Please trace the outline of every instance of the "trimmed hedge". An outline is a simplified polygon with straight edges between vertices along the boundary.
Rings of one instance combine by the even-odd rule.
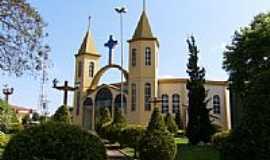
[[[211,140],[214,146],[219,149],[223,146],[222,145],[226,140],[230,134],[230,131],[222,131],[224,132],[219,132],[213,135]]]
[[[26,129],[22,131],[13,137],[7,145],[5,150],[3,154],[3,160],[33,160],[42,159],[71,160],[107,160],[106,151],[104,145],[99,138],[95,135],[91,134],[85,130],[83,130],[79,127],[61,123],[50,122]]]

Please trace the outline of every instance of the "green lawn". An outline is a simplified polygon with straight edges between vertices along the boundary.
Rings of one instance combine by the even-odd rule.
[[[185,138],[176,138],[175,141],[177,145],[178,150],[177,152],[176,159],[174,160],[220,160],[220,156],[218,151],[214,148],[211,146],[193,146],[188,144],[188,140]]]

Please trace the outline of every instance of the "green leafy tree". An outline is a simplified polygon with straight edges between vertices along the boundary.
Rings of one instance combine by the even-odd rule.
[[[15,125],[13,124],[18,124],[19,122],[14,111],[11,108],[6,102],[0,99],[0,130],[5,133],[6,133],[11,129],[13,128],[11,127]]]
[[[34,71],[39,71],[41,68],[42,58],[48,58],[49,47],[43,44],[43,39],[47,36],[44,32],[45,24],[42,18],[36,9],[24,0],[1,0],[0,3],[0,55],[0,70],[5,72],[12,73],[19,77],[21,75],[28,70],[31,74]]]
[[[210,109],[207,108],[207,102],[206,98],[207,96],[206,91],[204,86],[205,80],[205,69],[198,66],[198,55],[199,51],[196,44],[194,36],[191,36],[187,41],[189,52],[190,52],[187,67],[187,72],[190,78],[189,79],[187,83],[186,87],[188,90],[188,97],[189,101],[188,106],[188,115],[189,119],[186,132],[187,136],[192,144],[196,144],[201,141],[206,142],[210,142],[211,138],[211,137],[214,133],[214,128],[212,124],[211,123],[209,114],[210,110]]]
[[[31,120],[30,115],[29,114],[25,115],[22,119],[22,123],[23,125],[27,125],[30,124]]]
[[[165,118],[165,123],[167,127],[167,130],[171,132],[172,134],[176,134],[178,129],[178,128],[173,117],[170,113],[167,113],[166,117]]]
[[[120,127],[124,127],[127,126],[127,122],[126,118],[125,118],[120,110],[115,110],[114,118],[112,124]]]
[[[233,126],[237,126],[239,123],[244,112],[243,105],[245,101],[245,97],[247,97],[247,93],[250,83],[249,83],[255,75],[261,73],[270,68],[270,46],[268,45],[270,41],[270,21],[269,23],[270,12],[265,14],[260,14],[256,16],[249,26],[245,27],[240,30],[235,32],[232,41],[230,45],[226,46],[226,50],[224,53],[224,57],[223,68],[229,73],[231,85],[230,84],[230,89],[232,96],[233,102],[232,110],[233,108]]]
[[[166,131],[166,126],[163,118],[161,113],[160,112],[158,108],[154,108],[154,110],[151,116],[151,118],[147,128],[147,131],[152,132],[150,131],[157,130]]]
[[[60,122],[64,123],[71,124],[71,119],[69,111],[67,107],[63,105],[64,106],[59,107],[58,109],[55,113],[52,118],[53,121]]]
[[[250,84],[249,89],[247,93],[247,97],[244,103],[244,112],[243,119],[238,126],[234,129],[223,145],[222,150],[224,160],[237,160],[241,159],[250,160],[263,160],[270,159],[270,112],[270,82],[270,68],[268,70],[253,77],[253,79]]]
[[[184,127],[183,128],[183,123],[181,117],[181,113],[178,111],[179,112],[175,113],[175,122],[178,128],[179,129],[183,129]]]
[[[35,121],[39,121],[40,119],[40,115],[38,114],[40,113],[34,112],[32,116],[32,120]]]
[[[111,122],[112,121],[109,109],[104,107],[101,107],[99,111],[99,115],[96,127],[97,132],[100,133],[102,127],[107,124]]]

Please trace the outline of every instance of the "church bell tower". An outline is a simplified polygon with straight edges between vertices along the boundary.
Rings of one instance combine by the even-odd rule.
[[[83,110],[82,108],[83,104],[82,102],[85,98],[87,95],[87,90],[89,89],[93,79],[100,67],[100,57],[101,57],[97,50],[95,46],[95,43],[93,37],[89,28],[88,27],[88,31],[87,31],[82,44],[78,52],[75,56],[75,86],[78,86],[78,90],[74,93],[74,109],[73,113],[74,123],[78,125],[81,125],[82,119],[82,114]]]
[[[157,38],[153,35],[146,12],[145,5],[134,34],[132,38],[128,41],[129,43],[129,83],[128,87],[129,95],[129,109],[128,116],[131,122],[143,125],[146,125],[151,115],[154,106],[149,101],[150,98],[157,97],[158,93],[158,82],[157,78],[158,74],[158,59],[159,43]]]

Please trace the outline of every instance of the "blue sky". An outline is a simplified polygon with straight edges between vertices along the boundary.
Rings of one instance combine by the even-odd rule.
[[[227,80],[227,73],[222,69],[222,61],[224,46],[229,43],[235,30],[247,25],[255,15],[261,12],[269,11],[270,7],[270,0],[171,0],[167,1],[163,0],[147,0],[147,12],[150,19],[151,26],[155,36],[159,38],[160,46],[159,77],[186,77],[187,50],[186,45],[186,38],[192,34],[196,37],[198,45],[200,49],[200,64],[206,68],[206,75],[207,79],[216,80]],[[126,40],[132,37],[142,9],[142,0],[40,0],[30,0],[29,2],[38,9],[48,24],[46,30],[49,34],[48,41],[52,49],[50,57],[53,65],[49,73],[50,82],[47,85],[47,90],[49,102],[49,109],[52,113],[58,106],[62,104],[62,93],[51,88],[51,80],[55,78],[59,79],[61,83],[67,79],[72,85],[74,81],[74,54],[76,54],[80,46],[86,31],[88,22],[88,15],[93,17],[91,28],[96,44],[98,50],[102,56],[102,65],[106,64],[108,56],[108,50],[103,47],[110,34],[114,34],[119,41],[119,16],[114,12],[113,8],[117,6],[124,5],[128,6],[128,14],[125,15],[124,26],[125,24],[124,39]],[[0,73],[0,83],[1,89],[4,84],[9,84],[16,89],[10,100],[12,104],[30,107],[37,109],[39,91],[40,87],[39,79],[26,75],[20,78]],[[108,72],[102,77],[102,82],[114,82],[120,80],[120,72],[112,70]],[[115,57],[117,63],[119,63],[120,51],[118,46]],[[73,99],[71,93],[69,96],[69,103],[71,106]],[[128,46],[126,42],[125,47],[126,59]]]

